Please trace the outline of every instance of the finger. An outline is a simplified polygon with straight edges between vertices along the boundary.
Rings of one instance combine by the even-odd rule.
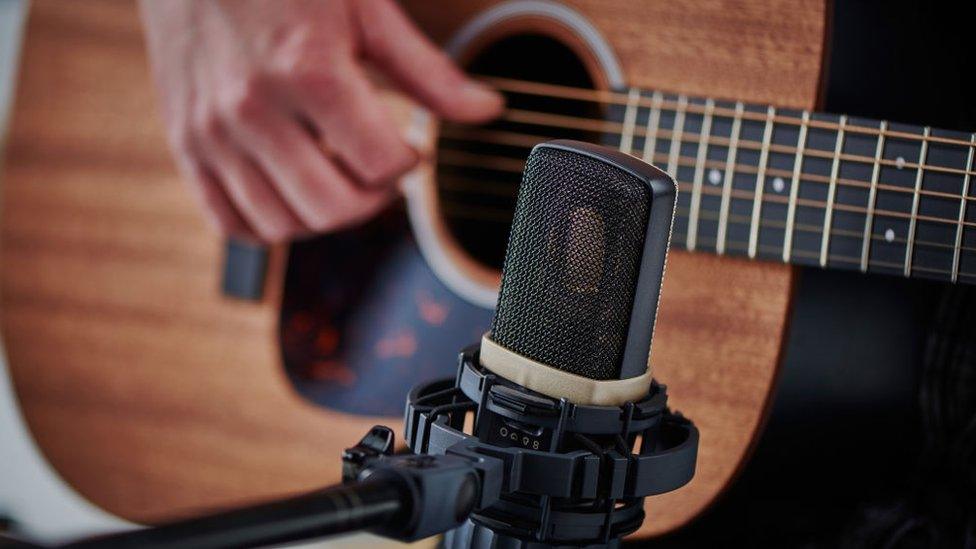
[[[361,69],[350,58],[335,61],[328,74],[316,72],[299,76],[291,82],[294,98],[299,107],[315,126],[328,149],[354,178],[367,186],[377,186],[393,183],[397,177],[417,163],[417,154],[401,139],[394,122],[381,99]]]
[[[317,232],[333,230],[361,220],[376,211],[389,201],[392,193],[389,189],[373,190],[358,187],[330,161],[308,132],[303,130],[294,119],[268,107],[265,102],[250,102],[234,110],[236,115],[229,117],[228,123],[236,141],[241,144],[269,178],[281,197],[304,225]]]
[[[500,114],[504,103],[501,95],[482,84],[466,77],[445,54],[432,44],[391,0],[365,0],[356,3],[358,20],[364,53],[392,76],[411,94],[438,114],[449,119],[462,122],[480,122],[488,120]]]
[[[210,169],[196,161],[184,158],[177,160],[187,186],[196,201],[201,205],[208,223],[224,236],[240,236],[248,238],[254,238],[254,233],[232,204],[219,182]]]
[[[291,237],[298,236],[308,231],[291,212],[271,184],[250,159],[246,158],[240,149],[228,141],[226,133],[221,128],[216,134],[205,140],[201,144],[211,160],[211,164],[219,179],[224,185],[225,192],[235,205],[237,210],[262,240],[270,242],[281,242]]]

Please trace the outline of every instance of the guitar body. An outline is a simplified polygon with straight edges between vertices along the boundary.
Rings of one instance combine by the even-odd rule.
[[[135,5],[104,0],[68,4],[37,0],[32,6],[4,174],[0,267],[2,331],[14,385],[26,420],[43,454],[66,481],[93,503],[130,520],[149,522],[308,489],[339,480],[339,453],[377,422],[398,426],[403,393],[417,379],[452,374],[459,345],[476,341],[490,317],[490,308],[458,290],[460,282],[444,280],[444,269],[462,271],[467,263],[449,238],[427,238],[417,225],[436,213],[436,125],[430,124],[431,160],[405,182],[410,218],[399,207],[363,227],[312,242],[271,250],[262,300],[253,303],[221,296],[222,241],[207,229],[173,168],[156,111]],[[652,356],[655,376],[669,386],[673,407],[693,418],[702,432],[698,474],[687,488],[647,500],[648,517],[639,535],[661,534],[688,523],[721,494],[742,467],[762,427],[775,382],[790,309],[793,267],[676,250],[670,255]],[[607,41],[627,85],[801,108],[814,107],[820,86],[828,7],[821,1],[657,2],[575,0],[565,2]],[[496,2],[410,2],[405,7],[430,36],[444,43]],[[579,53],[597,88],[614,85],[565,27],[531,13],[489,30],[468,44],[473,49],[496,37],[529,31],[551,35]],[[491,284],[492,270],[475,264],[469,271],[471,285]],[[318,310],[302,310],[308,285],[316,286]],[[318,363],[300,364],[308,346],[318,348]],[[436,255],[458,258],[454,267],[436,267]],[[434,235],[445,232],[436,220],[427,219]]]

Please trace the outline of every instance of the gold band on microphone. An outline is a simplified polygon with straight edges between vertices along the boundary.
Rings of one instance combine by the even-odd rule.
[[[595,380],[551,367],[511,351],[495,343],[485,334],[481,340],[480,359],[481,365],[496,374],[536,392],[555,398],[565,398],[575,404],[587,405],[618,406],[630,401],[636,401],[642,398],[648,393],[652,379],[650,368],[640,376],[618,380]]]

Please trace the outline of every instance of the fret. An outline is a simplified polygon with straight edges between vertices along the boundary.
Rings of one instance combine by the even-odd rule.
[[[769,148],[764,159],[757,163],[763,166],[763,182],[756,191],[763,193],[757,226],[757,236],[756,257],[779,261],[782,257],[789,197],[791,190],[791,175],[795,166],[796,157],[794,153],[799,137],[799,126],[791,123],[776,121],[782,119],[800,119],[802,111],[787,109],[777,109],[774,115]],[[762,136],[765,137],[765,126]]]
[[[698,227],[698,221],[692,222],[690,212],[695,205],[693,193],[691,189],[695,178],[696,164],[693,159],[697,158],[702,130],[706,122],[705,107],[707,100],[699,98],[689,98],[686,105],[686,115],[681,119],[680,133],[682,139],[674,143],[678,151],[679,165],[673,175],[682,187],[682,191],[678,194],[676,205],[685,215],[676,221],[673,231],[678,235],[685,238],[679,244],[687,248],[689,235],[694,234]],[[667,149],[669,157],[672,149],[669,142]]]
[[[875,159],[872,171],[866,217],[865,222],[860,267],[861,272],[867,272],[869,259],[874,212],[876,201],[877,188],[885,140],[885,133],[887,129],[887,122],[880,122],[880,130],[877,140],[877,145],[874,157]]]
[[[821,243],[820,257],[819,262],[821,267],[825,267],[827,264],[834,205],[837,189],[837,178],[841,162],[840,158],[843,151],[844,139],[844,129],[847,120],[846,116],[841,116],[838,123],[839,127],[837,133],[834,154],[834,158],[831,167],[830,177],[828,185],[828,192],[826,210],[824,215],[823,236]]]
[[[827,207],[830,189],[829,182],[831,173],[833,169],[838,138],[837,126],[840,117],[819,113],[810,114],[802,158],[802,163],[796,189],[797,197],[794,214],[794,225],[806,229],[793,232],[791,246],[792,263],[819,267],[822,254]]]
[[[629,90],[624,117],[619,150],[624,153],[631,154],[633,150],[633,139],[638,107],[638,101],[640,97],[640,91],[636,88],[631,87]]]
[[[965,193],[966,173],[971,146],[948,144],[934,139],[927,142],[920,183],[911,261],[911,271],[913,275],[947,281],[951,281],[954,275],[954,264],[956,240],[958,236],[958,221],[961,196]],[[938,129],[930,129],[929,137],[954,139],[961,136],[967,141],[972,135]]]
[[[759,216],[753,223],[757,196],[762,195],[764,190],[758,179],[766,167],[762,161],[764,143],[770,122],[769,107],[756,105],[743,105],[741,116],[735,136],[736,144],[732,169],[726,172],[731,181],[727,210],[724,240],[726,253],[748,256],[750,250],[749,244],[755,230],[757,239],[761,221],[762,207],[760,207]],[[733,141],[732,128],[729,128],[729,145]],[[769,145],[765,147],[768,160]],[[762,119],[757,119],[757,115],[762,115]],[[758,242],[756,249],[758,254]]]
[[[959,282],[971,283],[976,283],[976,204],[971,204],[966,209],[964,219],[964,223],[961,227],[962,235],[960,250],[960,255],[958,265],[958,274],[957,278]],[[972,177],[966,196],[971,200],[976,199],[976,185],[972,184]]]
[[[684,95],[678,96],[678,103],[672,128],[672,137],[671,137],[668,157],[667,172],[677,179],[678,162],[680,153],[682,134],[687,107],[688,98]]]
[[[648,115],[648,121],[646,129],[642,158],[646,162],[654,164],[654,156],[656,151],[657,137],[660,128],[661,108],[663,97],[662,92],[656,91],[652,95],[651,106]]]
[[[785,231],[783,249],[783,261],[787,263],[791,261],[793,236],[796,220],[796,211],[800,176],[802,172],[803,158],[803,152],[805,147],[809,122],[809,112],[804,111],[801,116],[801,122],[797,144],[789,198]]]
[[[756,257],[759,238],[759,230],[766,175],[768,164],[769,151],[774,125],[773,120],[775,116],[775,108],[771,106],[767,108],[767,119],[764,130],[756,180],[755,198],[754,198],[752,214],[750,225],[750,234],[748,248],[748,255],[751,259]]]
[[[702,103],[702,113],[708,110],[710,114],[708,132],[699,131],[699,139],[695,139],[694,159],[703,158],[702,162],[696,162],[696,169],[700,163],[702,168],[698,201],[698,216],[695,228],[695,249],[699,251],[717,252],[718,230],[721,207],[721,185],[724,178],[723,168],[727,165],[728,144],[730,143],[733,120],[730,114],[734,112],[735,103],[723,101],[713,101],[711,109],[706,109],[706,105]],[[705,120],[703,115],[701,127],[704,131]],[[694,181],[694,172],[689,180]],[[718,115],[719,111],[727,114]]]
[[[924,171],[922,167],[925,163],[928,146],[928,137],[931,131],[929,127],[924,128],[923,135],[926,139],[922,141],[920,150],[914,190],[911,217],[909,221],[909,229],[906,248],[904,268],[904,275],[907,277],[911,275],[912,263],[912,257],[916,232],[920,193],[922,186],[923,175]]]
[[[973,168],[973,163],[974,149],[976,149],[976,132],[970,136],[970,145],[968,148],[966,167],[966,172],[962,189],[959,208],[958,223],[954,245],[951,278],[951,282],[957,282],[959,275],[959,271],[961,248],[963,243],[964,223],[966,216],[967,207],[971,176],[970,172]]]
[[[730,142],[725,165],[725,176],[723,184],[718,231],[716,242],[716,252],[721,255],[725,253],[731,190],[734,176],[738,141],[740,136],[744,106],[741,102],[737,102],[735,108],[730,138]]]
[[[838,131],[836,147],[840,152],[835,165],[831,167],[831,178],[827,179],[834,182],[833,194],[830,200],[830,222],[825,224],[829,233],[829,245],[826,250],[826,267],[859,268],[863,261],[864,227],[867,221],[871,200],[871,181],[874,169],[874,162],[869,163],[860,161],[854,158],[875,158],[877,151],[877,135],[849,131],[850,127],[865,128],[880,128],[880,121],[850,117],[843,120],[844,128]]]
[[[699,215],[701,204],[701,196],[703,179],[707,157],[708,139],[711,133],[712,114],[714,109],[714,101],[709,98],[706,102],[696,159],[691,200],[686,246],[688,250],[696,250]]]
[[[908,165],[919,157],[923,140],[894,136],[910,134],[922,137],[924,131],[922,127],[899,124],[889,122],[886,129],[885,140],[882,152],[873,213],[871,254],[868,259],[868,271],[896,275],[904,275],[905,258],[910,230],[917,175]]]

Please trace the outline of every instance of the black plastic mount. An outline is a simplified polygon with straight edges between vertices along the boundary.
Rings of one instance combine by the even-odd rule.
[[[643,497],[672,491],[686,484],[694,475],[699,433],[691,422],[666,408],[666,388],[654,382],[645,398],[619,406],[595,406],[577,405],[526,390],[482,368],[478,360],[479,346],[463,350],[456,379],[444,379],[416,386],[408,397],[405,418],[407,443],[416,454],[458,456],[476,463],[480,489],[471,522],[505,537],[556,545],[605,545],[637,529],[644,520]],[[474,419],[471,434],[464,432],[466,420]],[[641,437],[638,453],[631,451]]]

